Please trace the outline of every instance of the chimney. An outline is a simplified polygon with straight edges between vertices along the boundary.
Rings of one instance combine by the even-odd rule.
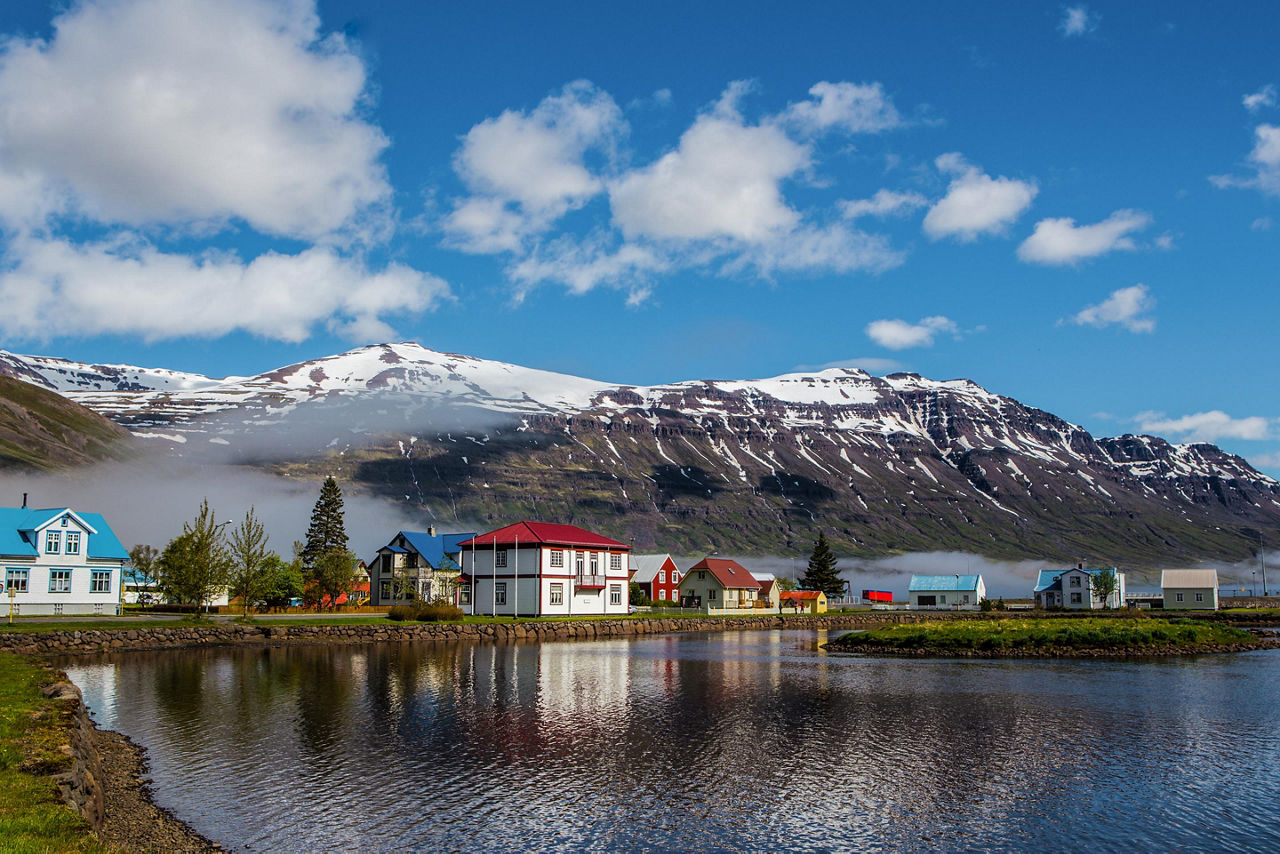
[[[1083,570],[1083,563],[1081,562],[1082,563],[1078,563],[1078,569]]]
[[[436,531],[434,526],[429,526],[428,531],[428,535],[432,537],[436,536]]]
[[[27,509],[28,505],[28,493],[24,492],[22,502],[22,509]]]

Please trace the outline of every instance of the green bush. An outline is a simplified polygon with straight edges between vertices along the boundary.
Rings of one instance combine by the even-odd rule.
[[[416,619],[417,607],[409,605],[395,605],[390,608],[387,614],[388,618],[394,621],[411,621]]]
[[[452,604],[442,603],[433,603],[418,607],[415,619],[424,622],[437,622],[461,620],[463,616],[462,609]]]

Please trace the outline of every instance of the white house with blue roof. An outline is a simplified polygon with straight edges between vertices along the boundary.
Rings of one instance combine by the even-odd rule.
[[[1063,608],[1071,610],[1091,610],[1105,607],[1122,608],[1126,600],[1125,575],[1114,567],[1106,568],[1084,568],[1082,563],[1076,567],[1065,570],[1043,570],[1039,572],[1034,592],[1036,608]],[[1116,577],[1115,589],[1103,603],[1094,592],[1094,580],[1103,573],[1114,573]]]
[[[24,506],[20,508],[0,507],[0,566],[4,571],[5,595],[17,615],[119,614],[122,571],[130,556],[101,515],[64,508],[32,509]]]
[[[387,545],[378,549],[377,557],[369,564],[371,605],[390,605],[408,599],[430,602],[441,598],[460,605],[458,578],[461,572],[459,543],[475,536],[474,532],[438,534],[433,526],[426,532],[399,531]]]
[[[909,608],[914,609],[959,610],[978,610],[981,601],[986,595],[986,588],[981,575],[912,575],[909,585]]]

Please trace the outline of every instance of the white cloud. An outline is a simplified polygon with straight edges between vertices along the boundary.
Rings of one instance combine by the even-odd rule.
[[[1154,309],[1156,302],[1145,285],[1139,284],[1131,287],[1119,289],[1111,293],[1108,298],[1099,304],[1087,307],[1072,317],[1072,323],[1100,328],[1112,325],[1119,325],[1132,332],[1153,332],[1156,325],[1155,319],[1149,315]]]
[[[39,228],[50,214],[75,211],[105,224],[189,226],[208,229],[239,219],[263,233],[308,239],[331,238],[336,232],[357,233],[368,240],[386,232],[390,189],[380,157],[388,142],[383,132],[360,116],[367,85],[364,66],[339,34],[321,35],[313,2],[250,0],[85,0],[54,19],[51,39],[9,39],[0,50],[0,185],[19,194],[0,204],[11,228]]]
[[[0,333],[12,338],[37,341],[54,337],[107,334],[138,336],[150,341],[186,337],[216,337],[239,331],[270,339],[294,342],[305,340],[319,325],[358,341],[388,340],[395,332],[383,319],[389,315],[417,314],[451,297],[446,282],[395,263],[375,272],[360,261],[342,257],[328,247],[315,247],[294,255],[266,253],[247,263],[231,253],[210,253],[199,257],[161,252],[149,243],[119,238],[109,242],[74,245],[67,240],[26,237],[16,240],[10,262],[0,274],[0,300],[7,308],[0,316]]]
[[[935,338],[938,334],[949,334],[959,337],[959,330],[956,324],[944,316],[933,316],[924,318],[914,325],[898,319],[884,319],[871,322],[866,328],[866,334],[877,344],[895,350],[923,346],[932,346]]]
[[[1271,107],[1276,105],[1277,91],[1273,84],[1267,84],[1256,92],[1243,96],[1242,101],[1245,108],[1251,112],[1256,112],[1265,107]]]
[[[993,178],[965,160],[958,152],[938,156],[934,163],[941,172],[953,175],[947,194],[930,209],[924,220],[924,231],[934,241],[951,235],[963,241],[971,241],[983,234],[1001,234],[1029,208],[1039,189],[1034,181],[1022,181],[1005,177]]]
[[[1144,413],[1138,416],[1142,432],[1178,436],[1184,441],[1199,442],[1214,442],[1221,439],[1264,440],[1271,437],[1270,425],[1267,419],[1259,416],[1234,418],[1218,409],[1175,418],[1166,418],[1157,413]]]
[[[742,254],[725,265],[724,272],[736,273],[750,266],[767,278],[776,272],[807,272],[824,271],[840,273],[863,272],[882,272],[900,265],[904,258],[903,254],[893,249],[885,236],[867,234],[837,224],[825,227],[802,226],[791,231],[779,239],[766,241],[743,250]]]
[[[1072,264],[1117,250],[1131,250],[1137,247],[1128,234],[1147,228],[1152,218],[1143,212],[1128,210],[1118,210],[1099,223],[1077,226],[1073,218],[1048,218],[1037,223],[1033,234],[1024,241],[1017,250],[1018,257],[1026,262],[1054,265]]]
[[[904,216],[917,209],[928,205],[928,200],[922,195],[913,191],[899,192],[881,189],[868,199],[841,201],[840,206],[843,216],[848,219],[854,219],[863,216]]]
[[[1273,225],[1273,220],[1269,217],[1263,217],[1255,218],[1250,225],[1251,230],[1259,232],[1269,231]]]
[[[1271,453],[1263,453],[1249,456],[1248,460],[1255,468],[1260,469],[1280,470],[1280,452],[1275,452]]]
[[[624,175],[609,188],[614,221],[627,238],[649,238],[661,240],[710,240],[720,238],[756,242],[787,232],[799,224],[800,216],[783,198],[780,182],[810,165],[810,149],[790,138],[781,128],[771,125],[747,126],[732,105],[732,88],[714,111],[698,118],[682,137],[677,148],[649,166]]]
[[[1096,30],[1100,20],[1100,16],[1092,12],[1084,5],[1063,8],[1063,18],[1059,22],[1059,29],[1065,37],[1073,37],[1082,36]]]
[[[885,94],[880,83],[861,84],[822,81],[810,88],[811,99],[792,104],[779,116],[780,120],[806,133],[815,134],[838,128],[849,133],[876,133],[902,125],[901,118],[891,99]]]
[[[1210,181],[1220,188],[1229,188],[1233,187],[1258,189],[1265,194],[1280,197],[1280,127],[1263,123],[1255,128],[1255,144],[1248,158],[1255,174],[1248,177],[1224,175],[1211,176]]]
[[[631,292],[633,305],[648,297],[647,282],[651,276],[668,271],[672,265],[671,261],[650,247],[626,243],[612,250],[602,236],[580,242],[566,235],[535,251],[512,265],[508,273],[518,287],[517,300],[521,300],[534,286],[546,282],[558,282],[575,294],[582,294],[602,285],[622,288]]]

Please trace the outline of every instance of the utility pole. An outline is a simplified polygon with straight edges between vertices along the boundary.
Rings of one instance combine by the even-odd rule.
[[[1265,558],[1262,532],[1259,529],[1259,541],[1260,547],[1259,552],[1259,556],[1261,564],[1263,589],[1263,595],[1265,598],[1268,594],[1265,569]]]

